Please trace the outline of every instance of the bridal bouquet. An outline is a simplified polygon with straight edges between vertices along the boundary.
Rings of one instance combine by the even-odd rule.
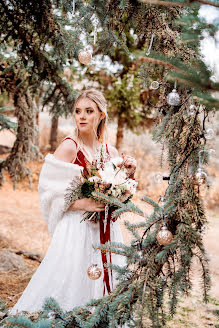
[[[65,211],[77,198],[86,198],[93,197],[92,192],[97,191],[103,193],[107,196],[113,197],[119,200],[124,203],[128,202],[136,192],[136,188],[138,184],[135,180],[129,178],[125,166],[124,167],[125,161],[120,157],[115,157],[107,160],[103,158],[93,160],[92,164],[88,163],[87,169],[83,171],[82,176],[77,178],[72,181],[70,187],[66,189],[65,200]],[[88,212],[86,211],[83,216],[82,220],[91,220],[97,222],[99,216],[99,212]],[[105,218],[107,215],[109,207],[110,205],[106,204],[105,211]]]

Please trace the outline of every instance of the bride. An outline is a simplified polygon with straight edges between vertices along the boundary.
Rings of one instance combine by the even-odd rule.
[[[115,279],[115,273],[104,267],[103,253],[92,246],[100,244],[100,226],[98,222],[84,221],[80,222],[85,211],[101,212],[105,211],[105,204],[90,198],[78,199],[64,211],[64,197],[66,189],[73,178],[81,175],[82,170],[86,169],[86,164],[91,163],[94,158],[98,158],[101,149],[107,158],[119,156],[116,148],[105,143],[107,124],[107,103],[102,93],[94,89],[89,89],[82,92],[74,103],[73,116],[76,125],[75,134],[64,138],[53,154],[49,153],[45,156],[45,160],[40,173],[38,188],[42,215],[48,225],[48,229],[52,239],[49,247],[40,265],[33,275],[22,295],[14,306],[9,310],[8,315],[14,315],[19,314],[23,311],[32,312],[41,311],[46,297],[53,297],[64,311],[71,311],[74,307],[84,305],[92,299],[99,298],[110,293],[119,281]],[[118,220],[114,221],[110,220],[110,241],[123,242],[122,236]],[[124,156],[129,176],[133,178],[136,167],[136,160],[130,156]],[[88,274],[88,267],[95,265],[100,268],[102,273],[99,279],[91,280]],[[118,254],[111,254],[111,262],[121,266],[125,265],[125,257]]]

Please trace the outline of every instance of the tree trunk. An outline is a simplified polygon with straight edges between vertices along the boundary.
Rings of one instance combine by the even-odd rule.
[[[24,166],[24,163],[32,160],[34,155],[32,145],[33,145],[34,131],[34,108],[32,98],[28,90],[24,95],[22,90],[17,90],[13,96],[14,100],[15,111],[15,115],[17,118],[18,123],[16,139],[9,155],[6,159],[0,163],[0,185],[4,181],[3,176],[3,169],[7,169],[11,178],[13,182],[13,188],[16,189],[16,183],[26,177],[28,177],[30,186],[30,189],[32,185],[31,176],[31,170],[27,167]]]
[[[116,147],[119,152],[121,150],[123,141],[124,133],[125,119],[120,116],[119,115],[118,120],[117,134],[116,139]]]
[[[50,133],[50,149],[51,151],[55,151],[55,150],[57,146],[57,142],[58,138],[57,139],[58,133],[58,117],[53,117],[52,119],[52,123]]]

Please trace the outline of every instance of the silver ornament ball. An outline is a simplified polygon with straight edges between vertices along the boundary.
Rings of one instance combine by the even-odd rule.
[[[176,90],[177,89],[173,89],[171,93],[168,94],[167,99],[167,103],[171,106],[176,106],[180,104],[180,97]]]
[[[210,128],[206,130],[204,134],[206,139],[212,139],[214,135],[214,130]]]

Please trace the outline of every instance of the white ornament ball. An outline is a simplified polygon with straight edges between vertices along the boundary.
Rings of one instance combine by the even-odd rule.
[[[102,273],[102,270],[96,265],[98,264],[93,264],[90,266],[89,267],[87,272],[90,279],[95,280],[99,279]]]
[[[163,180],[163,175],[160,173],[156,173],[154,177],[155,184],[156,182],[157,184],[162,182]]]
[[[209,149],[208,152],[210,156],[214,156],[216,153],[217,152],[213,149]]]
[[[212,139],[214,135],[214,130],[210,128],[211,129],[206,130],[205,134],[204,134],[206,139]]]
[[[180,97],[176,90],[177,89],[173,89],[171,93],[168,94],[167,99],[167,103],[171,106],[176,106],[180,104]]]
[[[91,52],[85,50],[81,50],[83,51],[79,51],[81,52],[79,53],[78,58],[80,62],[81,63],[86,65],[90,63],[92,59],[92,55]]]
[[[152,81],[150,87],[150,88],[155,90],[159,88],[159,84],[160,85],[158,81]]]

